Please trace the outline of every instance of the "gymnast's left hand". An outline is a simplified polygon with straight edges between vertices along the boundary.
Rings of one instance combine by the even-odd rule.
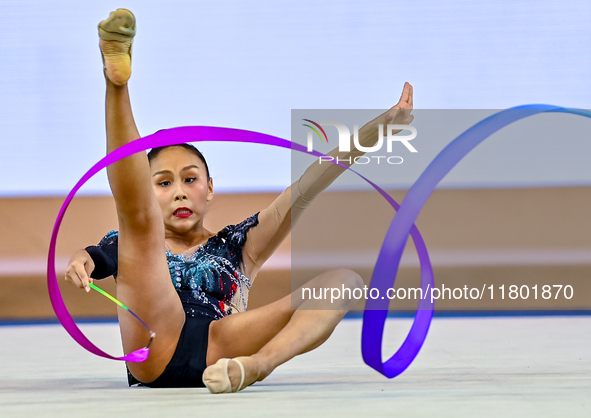
[[[413,106],[413,88],[410,83],[406,82],[400,99],[398,103],[388,111],[382,115],[383,119],[380,123],[384,123],[384,134],[387,134],[386,130],[386,125],[391,124],[409,125],[415,117],[411,113]],[[393,130],[394,135],[402,130]]]

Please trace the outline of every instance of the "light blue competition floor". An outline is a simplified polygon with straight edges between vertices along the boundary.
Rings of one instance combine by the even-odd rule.
[[[342,322],[325,345],[282,366],[265,380],[237,394],[212,395],[205,389],[163,389],[127,388],[123,363],[98,358],[81,349],[59,325],[38,325],[0,326],[0,417],[82,416],[87,417],[158,417],[173,416],[210,417],[215,415],[237,417],[512,417],[591,417],[591,316],[547,316],[515,317],[477,317],[435,318],[424,348],[409,369],[399,377],[389,380],[378,374],[363,363],[360,352],[361,319],[348,319]],[[83,330],[99,346],[111,353],[121,353],[117,323],[83,324]],[[387,355],[393,353],[410,327],[411,319],[388,319],[384,348]]]

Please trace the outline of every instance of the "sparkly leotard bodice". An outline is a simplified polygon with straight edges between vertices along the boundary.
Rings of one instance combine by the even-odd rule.
[[[242,250],[246,241],[246,235],[249,229],[258,224],[258,212],[239,224],[227,226],[204,244],[189,252],[177,255],[167,250],[166,255],[172,280],[183,305],[186,315],[193,317],[199,315],[207,316],[216,319],[226,316],[234,312],[242,312],[246,310],[251,281],[241,272],[242,262]],[[111,231],[100,242],[96,248],[106,254],[117,263],[116,257],[117,251],[118,231]],[[89,251],[96,265],[95,271],[101,270],[100,261]],[[116,270],[109,273],[116,276]]]

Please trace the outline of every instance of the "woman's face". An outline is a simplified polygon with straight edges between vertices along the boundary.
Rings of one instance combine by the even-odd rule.
[[[199,157],[190,151],[180,147],[170,147],[161,151],[151,163],[152,184],[161,209],[166,230],[181,234],[189,232],[196,227],[205,214],[207,202],[213,198],[213,182],[208,178],[204,163]]]

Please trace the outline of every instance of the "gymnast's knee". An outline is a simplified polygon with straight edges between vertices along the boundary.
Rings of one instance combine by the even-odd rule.
[[[334,310],[349,311],[356,303],[358,298],[352,297],[359,293],[363,294],[364,283],[360,275],[350,269],[338,268],[326,272],[318,276],[301,287],[295,295],[297,299],[306,302],[306,309],[327,310]]]
[[[364,284],[363,280],[360,275],[352,270],[344,268],[337,268],[329,271],[330,275],[327,279],[327,282],[323,283],[323,285],[342,288],[349,289],[363,288]]]
[[[342,268],[340,269],[335,269],[338,273],[338,278],[339,276],[341,286],[345,285],[345,289],[346,288],[352,289],[363,288],[364,283],[360,275],[349,269]]]

